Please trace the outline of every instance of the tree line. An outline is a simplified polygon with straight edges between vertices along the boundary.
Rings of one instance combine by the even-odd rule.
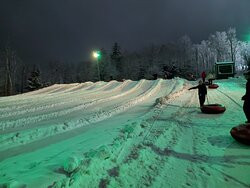
[[[71,83],[102,80],[103,81],[109,81],[114,79],[120,81],[124,79],[138,80],[143,79],[155,79],[159,77],[168,79],[177,76],[189,79],[194,79],[199,76],[202,71],[213,72],[215,62],[229,61],[234,62],[236,71],[243,71],[250,67],[250,42],[237,40],[235,28],[230,28],[226,31],[216,32],[210,35],[207,40],[203,40],[198,44],[193,43],[189,36],[185,35],[176,41],[160,45],[150,45],[139,51],[129,52],[121,48],[118,43],[115,42],[110,53],[105,49],[100,49],[101,57],[98,61],[96,60],[71,63],[55,61],[45,62],[41,65],[34,64],[32,65],[21,60],[18,56],[18,54],[9,44],[0,50],[0,96],[6,96],[34,90],[54,84]]]

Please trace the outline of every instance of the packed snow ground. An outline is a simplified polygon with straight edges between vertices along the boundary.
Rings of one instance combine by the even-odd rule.
[[[245,121],[241,98],[245,91],[245,80],[239,78],[217,81],[220,87],[216,89],[208,89],[208,98],[206,102],[224,104],[227,109],[224,114],[214,115],[202,114],[198,106],[197,90],[188,91],[187,89],[197,83],[177,78],[170,80],[164,80],[160,79],[153,81],[144,80],[119,82],[115,81],[107,82],[67,84],[56,85],[36,91],[20,95],[0,98],[0,187],[77,187],[250,187],[250,147],[238,143],[232,139],[229,132],[232,127]]]

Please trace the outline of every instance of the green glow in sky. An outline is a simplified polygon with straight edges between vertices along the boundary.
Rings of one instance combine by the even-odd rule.
[[[250,42],[250,28],[246,29],[246,30],[243,35],[243,41],[248,42]]]
[[[246,34],[246,41],[250,42],[250,32],[247,36]]]

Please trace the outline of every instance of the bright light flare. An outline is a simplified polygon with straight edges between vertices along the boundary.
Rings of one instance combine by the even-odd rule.
[[[93,57],[97,59],[100,57],[100,52],[98,51],[94,51],[93,53]]]

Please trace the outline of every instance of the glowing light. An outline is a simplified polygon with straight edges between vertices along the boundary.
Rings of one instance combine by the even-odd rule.
[[[99,65],[100,61],[99,61],[101,58],[101,52],[99,51],[94,51],[92,54],[95,59],[96,59],[97,69],[98,76],[99,82],[101,80],[100,75],[100,70]]]
[[[98,59],[102,56],[101,55],[100,51],[94,51],[93,53],[93,57],[97,59]]]

